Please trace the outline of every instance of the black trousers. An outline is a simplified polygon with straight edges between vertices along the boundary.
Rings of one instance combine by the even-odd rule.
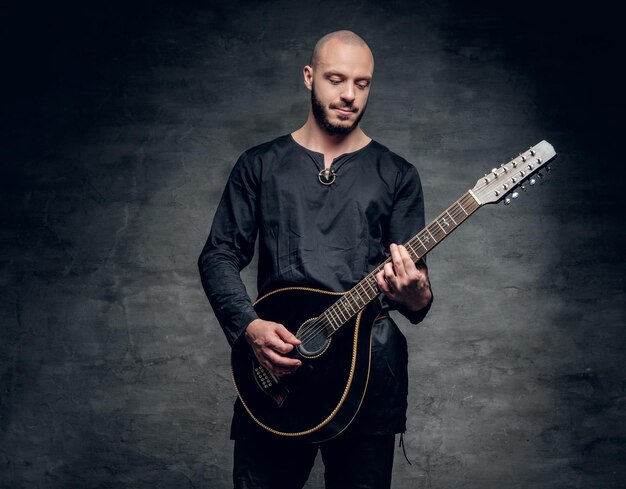
[[[307,481],[318,451],[320,450],[325,469],[324,475],[326,489],[390,489],[395,440],[395,435],[355,436],[339,436],[329,441],[319,444],[308,444],[287,439],[275,438],[247,438],[235,440],[233,480],[235,489],[301,489]]]

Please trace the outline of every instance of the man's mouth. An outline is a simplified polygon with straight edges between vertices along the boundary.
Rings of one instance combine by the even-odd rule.
[[[358,111],[358,109],[349,107],[345,107],[331,106],[331,109],[333,109],[344,115],[349,115]]]

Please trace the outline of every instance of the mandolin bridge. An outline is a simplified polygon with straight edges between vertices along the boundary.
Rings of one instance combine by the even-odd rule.
[[[278,407],[281,407],[290,392],[279,379],[261,365],[257,365],[254,369],[254,377],[259,388],[275,402]]]

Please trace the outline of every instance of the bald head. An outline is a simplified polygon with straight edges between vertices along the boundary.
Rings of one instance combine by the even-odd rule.
[[[359,36],[353,32],[348,30],[341,30],[326,34],[326,35],[319,39],[314,48],[309,64],[313,68],[315,68],[322,56],[325,47],[332,41],[337,42],[351,46],[361,47],[365,48],[369,51],[372,58],[372,65],[373,63],[373,56],[366,42]]]

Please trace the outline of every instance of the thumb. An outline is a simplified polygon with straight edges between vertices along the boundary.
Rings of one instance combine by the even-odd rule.
[[[297,339],[295,335],[290,332],[284,325],[280,324],[276,331],[279,337],[285,342],[289,343],[293,345],[298,345],[302,342]]]

